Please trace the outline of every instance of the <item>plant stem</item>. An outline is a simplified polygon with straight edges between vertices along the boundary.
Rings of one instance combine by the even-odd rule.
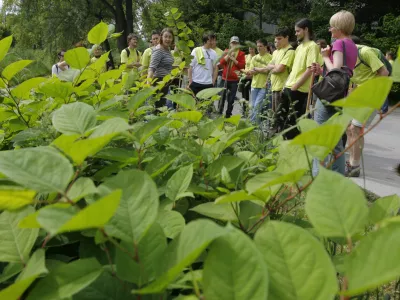
[[[353,245],[351,237],[352,236],[348,236],[347,239],[347,253],[351,253],[352,249],[353,249]],[[342,293],[343,292],[345,292],[348,288],[348,278],[345,276],[343,279]],[[341,295],[340,300],[350,300],[350,296],[347,296]]]
[[[102,233],[113,245],[126,254],[133,260],[136,261],[136,260],[135,256],[131,254],[128,250],[123,247],[116,241],[113,238],[106,234],[107,233],[103,230],[105,229],[100,229],[100,230]]]
[[[50,239],[51,239],[51,237],[50,233],[48,233],[43,242],[41,248],[45,248],[45,247]]]
[[[305,151],[307,160],[309,167],[310,173],[312,180],[314,180],[313,171],[312,173],[312,168],[308,153],[307,148],[304,144],[303,147]]]
[[[192,277],[192,281],[194,288],[195,293],[198,298],[202,297],[201,296],[200,290],[196,280],[194,276],[193,270],[191,266],[190,268],[190,270]]]

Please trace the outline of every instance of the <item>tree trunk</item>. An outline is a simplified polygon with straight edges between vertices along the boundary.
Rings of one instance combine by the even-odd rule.
[[[127,33],[133,33],[133,5],[132,0],[126,0],[126,13],[127,29]]]
[[[117,32],[122,32],[122,36],[118,38],[117,43],[118,49],[121,51],[125,48],[127,47],[127,37],[128,33],[127,26],[127,22],[125,16],[123,5],[123,0],[114,0],[115,11],[116,31]]]

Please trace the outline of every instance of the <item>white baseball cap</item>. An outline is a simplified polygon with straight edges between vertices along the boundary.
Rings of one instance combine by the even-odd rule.
[[[239,38],[236,36],[232,36],[230,40],[230,44],[231,42],[235,42],[239,43]]]

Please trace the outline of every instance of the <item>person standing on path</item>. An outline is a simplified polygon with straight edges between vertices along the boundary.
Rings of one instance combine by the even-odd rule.
[[[351,38],[356,45],[358,50],[358,56],[356,66],[354,69],[354,73],[351,81],[358,86],[363,84],[369,80],[381,76],[388,76],[389,73],[383,62],[379,59],[378,54],[379,56],[378,50],[367,46],[361,45],[358,37],[352,36]],[[369,126],[377,112],[375,110],[365,124],[353,119],[347,130],[348,142],[350,144],[355,143],[349,150],[349,162],[346,163],[346,168],[345,175],[352,177],[359,177],[360,175],[361,156],[364,145],[364,136],[357,140],[357,138],[363,133],[363,128]]]
[[[157,78],[153,84],[154,85],[163,80],[163,77],[171,73],[173,67],[174,59],[171,53],[170,48],[173,43],[174,39],[174,35],[172,29],[166,28],[162,30],[160,38],[160,43],[153,51],[148,71],[148,84],[155,78]],[[166,98],[164,97],[168,92],[169,87],[169,83],[166,83],[162,86],[161,91],[162,95],[159,101],[158,100],[155,104],[156,109],[162,107],[166,105]]]
[[[141,74],[147,74],[149,65],[150,65],[151,55],[155,47],[159,44],[160,36],[159,32],[155,31],[153,31],[151,35],[151,46],[144,51],[140,61],[141,65]]]
[[[223,56],[220,60],[220,65],[223,67],[222,80],[226,82],[226,90],[224,91],[228,104],[226,112],[226,118],[230,118],[232,114],[233,106],[238,86],[239,78],[240,74],[240,70],[245,67],[245,53],[239,50],[239,38],[236,36],[232,36],[230,40],[230,49],[226,49]]]
[[[355,20],[354,15],[350,12],[342,10],[335,14],[331,17],[329,30],[333,39],[335,40],[332,45],[332,48],[328,45],[321,49],[322,56],[324,61],[325,74],[333,69],[338,69],[345,67],[351,78],[356,65],[358,52],[356,45],[350,38],[355,26]],[[337,112],[333,106],[325,106],[320,99],[317,99],[316,108],[314,115],[314,119],[319,125],[324,123]],[[336,159],[332,166],[333,170],[344,175],[345,175],[345,156],[343,155]],[[333,151],[334,157],[344,150],[344,146],[341,138]],[[324,76],[322,67],[318,64],[314,64],[313,69],[314,73]],[[315,176],[318,171],[319,163],[316,159],[313,163],[313,172]]]
[[[282,96],[282,102],[281,109],[277,112],[284,118],[281,121],[279,117],[278,128],[281,131],[296,124],[296,120],[306,112],[307,99],[310,88],[312,73],[311,67],[315,63],[322,64],[322,60],[319,47],[313,40],[313,35],[312,22],[308,19],[300,19],[295,25],[295,32],[299,45],[295,52],[295,57],[292,70],[287,80]],[[296,127],[285,134],[285,139],[292,139],[300,133]],[[293,105],[294,111],[290,110]]]
[[[127,36],[128,47],[122,50],[121,55],[121,64],[125,64],[126,68],[123,77],[124,85],[127,90],[132,86],[135,81],[139,79],[139,75],[138,68],[141,66],[140,61],[141,57],[141,53],[137,49],[138,41],[139,39],[137,35],[132,33]]]
[[[249,52],[250,53],[245,56],[245,68],[240,71],[244,74],[245,78],[242,77],[240,80],[239,87],[239,91],[243,92],[242,93],[242,96],[248,103],[250,99],[250,94],[252,79],[252,75],[249,75],[250,67],[252,58],[256,55],[255,50],[255,48],[249,47]],[[246,104],[244,104],[243,109],[245,111]]]
[[[252,80],[251,91],[251,105],[252,109],[250,118],[251,122],[255,123],[261,108],[266,96],[266,84],[268,76],[268,70],[264,70],[268,65],[272,59],[272,55],[267,51],[268,43],[265,39],[261,39],[256,42],[257,46],[258,54],[252,58],[250,66],[250,70],[248,74],[253,76]]]
[[[203,46],[201,47],[194,48],[191,54],[193,57],[188,70],[189,87],[195,95],[202,90],[215,86],[216,81],[218,73],[218,69],[217,64],[218,61],[216,52],[210,48],[213,42],[216,38],[215,34],[210,33],[203,35]]]
[[[55,64],[52,67],[52,77],[58,77],[60,73],[64,71],[69,69],[69,65],[67,63],[64,59],[65,52],[66,51],[62,50],[61,51],[57,53],[57,56],[59,61]]]

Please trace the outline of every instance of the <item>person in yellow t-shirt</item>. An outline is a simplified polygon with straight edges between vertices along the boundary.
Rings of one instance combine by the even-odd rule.
[[[219,61],[224,55],[224,51],[217,47],[217,39],[212,40],[211,49],[215,51],[217,55],[217,61]],[[217,81],[216,87],[223,87],[222,77],[223,67],[222,68],[218,62],[217,65],[217,66],[219,70],[218,72]]]
[[[160,37],[159,32],[155,31],[153,31],[151,35],[151,44],[149,48],[148,48],[144,51],[140,61],[141,65],[141,74],[145,74],[147,75],[148,68],[150,64],[151,59],[151,55],[154,49],[154,47],[158,45],[159,43]]]
[[[140,63],[141,57],[141,53],[137,49],[137,45],[139,39],[137,35],[130,33],[127,38],[128,47],[121,51],[121,64],[126,64],[126,71],[123,75],[123,81],[125,81],[125,88],[129,88],[133,85],[134,81],[139,78],[139,74],[138,69],[141,65]]]
[[[101,46],[99,45],[95,45],[93,48],[93,54],[94,54],[92,58],[91,59],[91,63],[95,63],[102,55],[103,54],[103,50]],[[104,63],[104,68],[102,68],[101,72],[105,72],[112,69],[112,67],[110,59],[108,58],[105,64]]]
[[[246,73],[253,76],[252,80],[251,89],[251,101],[252,111],[250,117],[251,122],[256,122],[257,115],[259,112],[266,96],[266,84],[268,77],[268,73],[265,69],[268,65],[272,59],[272,55],[267,51],[268,43],[265,39],[261,39],[257,41],[257,46],[258,54],[253,57],[250,64],[250,70]]]
[[[282,96],[282,105],[278,112],[281,116],[278,120],[278,130],[283,130],[296,124],[296,120],[306,112],[307,99],[310,88],[312,73],[312,68],[313,63],[317,63],[322,64],[322,58],[319,46],[312,40],[313,36],[312,22],[307,19],[300,19],[295,25],[295,32],[299,45],[296,50],[292,69],[284,88]],[[285,139],[292,139],[299,134],[298,128],[294,128],[285,134]],[[293,104],[294,112],[290,108],[291,104]]]
[[[279,29],[275,35],[275,43],[277,50],[273,52],[273,56],[272,60],[266,69],[271,72],[271,80],[272,102],[272,110],[276,112],[278,107],[281,102],[281,97],[283,88],[288,77],[294,62],[295,52],[293,48],[289,42],[290,30],[285,27],[280,29]]]
[[[242,85],[242,87],[238,89],[242,92],[242,94],[243,98],[248,101],[250,100],[250,94],[252,78],[252,75],[247,75],[247,74],[250,70],[250,66],[252,58],[256,55],[255,50],[255,48],[249,47],[249,52],[250,53],[245,56],[245,60],[246,64],[244,69],[240,70],[244,75],[244,76],[245,77],[240,80],[239,86]]]

